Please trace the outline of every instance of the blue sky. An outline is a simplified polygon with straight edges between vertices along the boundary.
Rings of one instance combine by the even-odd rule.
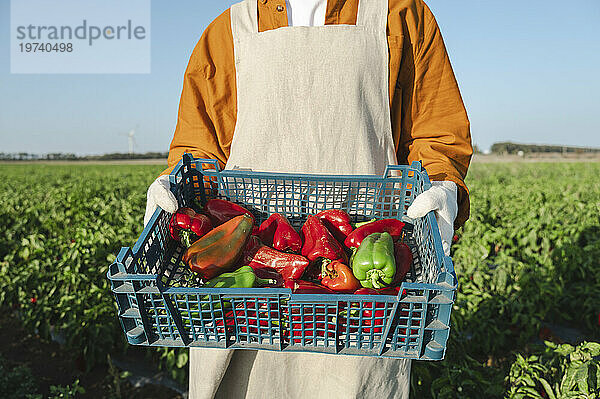
[[[521,142],[578,145],[600,147],[600,0],[575,0],[568,2],[555,0],[499,1],[464,0],[428,0],[428,4],[435,14],[442,31],[471,121],[473,142],[486,149],[494,142],[509,140]],[[137,151],[167,151],[174,130],[183,74],[191,51],[208,23],[235,1],[208,0],[152,1],[152,73],[144,75],[10,75],[9,46],[9,0],[0,0],[0,54],[5,54],[0,59],[0,152],[70,152],[92,154],[127,150],[127,138],[120,135],[137,126]]]

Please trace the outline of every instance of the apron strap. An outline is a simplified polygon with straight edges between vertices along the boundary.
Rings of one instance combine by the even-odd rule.
[[[232,33],[234,40],[242,36],[252,34],[258,34],[258,8],[257,4],[258,0],[246,0],[232,5],[230,14]]]
[[[357,25],[367,27],[377,32],[386,32],[388,15],[389,9],[388,0],[360,0],[359,3],[357,19]]]

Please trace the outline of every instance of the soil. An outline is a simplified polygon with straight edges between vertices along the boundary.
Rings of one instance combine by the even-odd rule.
[[[86,393],[81,395],[82,398],[99,398],[116,397],[138,399],[146,398],[167,399],[184,398],[179,393],[164,386],[149,384],[139,387],[135,387],[126,380],[119,380],[118,384],[111,375],[107,366],[98,366],[88,372],[82,371],[81,360],[74,357],[72,352],[68,351],[55,342],[48,341],[24,329],[16,314],[7,309],[0,309],[0,355],[5,359],[9,367],[24,366],[29,368],[38,384],[38,392],[47,398],[51,385],[62,386],[72,385],[76,379],[80,379],[79,385],[85,389]],[[143,353],[133,351],[132,355],[143,359]],[[119,387],[120,395],[117,395],[117,383]]]

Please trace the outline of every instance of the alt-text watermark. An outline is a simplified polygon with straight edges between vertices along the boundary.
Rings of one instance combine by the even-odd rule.
[[[50,3],[46,0],[11,0],[11,73],[150,73],[150,0],[84,0],[54,0]]]

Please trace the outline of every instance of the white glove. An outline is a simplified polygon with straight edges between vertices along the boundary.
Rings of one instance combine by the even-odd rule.
[[[454,182],[448,181],[434,181],[431,188],[417,196],[407,211],[407,216],[413,219],[419,218],[425,216],[429,211],[434,211],[436,220],[439,228],[444,252],[446,256],[450,256],[450,249],[454,232],[454,222],[457,216],[458,211],[457,194],[457,186]]]
[[[147,194],[147,201],[144,219],[144,226],[149,222],[157,206],[159,206],[164,210],[170,213],[175,213],[178,208],[178,204],[176,198],[170,190],[169,175],[164,175],[157,178],[149,187]]]

